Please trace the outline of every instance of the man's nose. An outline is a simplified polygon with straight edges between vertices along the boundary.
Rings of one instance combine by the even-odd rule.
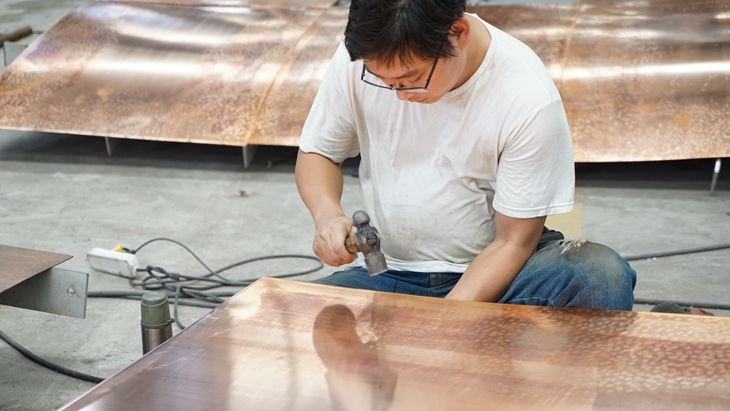
[[[400,100],[405,101],[403,100],[408,100],[408,92],[399,90],[395,90],[397,96]]]

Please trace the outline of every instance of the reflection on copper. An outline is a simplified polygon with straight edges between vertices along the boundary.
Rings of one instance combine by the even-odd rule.
[[[91,390],[62,410],[181,410],[204,409],[227,410],[252,409],[281,410],[474,410],[497,409],[524,410],[607,410],[621,409],[726,410],[730,381],[730,319],[718,317],[550,308],[464,302],[333,287],[275,279],[261,279],[157,349]]]
[[[363,342],[356,329],[357,321],[352,311],[345,305],[337,304],[325,307],[318,313],[313,324],[312,337],[315,350],[327,370],[325,375],[332,404],[338,409],[365,409],[374,411],[387,410],[392,403],[397,381],[397,373],[388,366],[380,357],[376,341]]]
[[[329,60],[342,39],[348,8],[310,0],[132,0],[124,2],[102,1],[84,5],[47,31],[0,76],[0,127],[5,128],[131,138],[245,146],[251,144],[296,146],[301,129]],[[528,44],[544,62],[562,94],[574,141],[576,162],[665,160],[730,156],[730,136],[725,127],[730,111],[730,0],[683,1],[582,0],[579,4],[542,4],[511,6],[469,6],[469,10]]]

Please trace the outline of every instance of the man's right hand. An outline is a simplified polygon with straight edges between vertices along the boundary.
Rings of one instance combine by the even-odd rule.
[[[353,262],[357,258],[357,254],[352,254],[347,251],[344,243],[347,238],[355,234],[357,228],[352,225],[352,219],[343,216],[323,220],[316,226],[316,232],[313,243],[313,251],[325,264],[336,267]]]
[[[354,261],[357,256],[348,252],[344,244],[348,235],[353,235],[356,231],[350,218],[346,217],[340,205],[343,187],[343,179],[340,165],[334,163],[327,158],[315,153],[306,153],[300,150],[298,155],[295,174],[297,186],[302,199],[312,215],[316,229],[313,245],[313,251],[324,263],[333,266],[340,266]]]

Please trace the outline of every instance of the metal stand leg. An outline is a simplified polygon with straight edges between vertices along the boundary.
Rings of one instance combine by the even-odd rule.
[[[719,174],[721,169],[721,159],[716,159],[716,161],[713,175],[711,184],[710,193],[711,197],[714,193],[714,192]]]
[[[111,156],[114,149],[118,143],[119,139],[117,138],[104,137],[106,145],[108,156]]]
[[[249,145],[247,146],[243,146],[242,148],[243,152],[243,156],[244,168],[248,168],[250,165],[254,154],[258,146],[254,145]]]

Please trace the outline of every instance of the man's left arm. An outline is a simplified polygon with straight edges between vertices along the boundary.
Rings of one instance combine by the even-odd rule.
[[[501,298],[527,261],[535,252],[546,218],[545,216],[525,219],[513,218],[495,211],[496,225],[496,236],[493,242],[488,246],[475,258],[452,290],[445,298],[471,301],[496,302]]]

